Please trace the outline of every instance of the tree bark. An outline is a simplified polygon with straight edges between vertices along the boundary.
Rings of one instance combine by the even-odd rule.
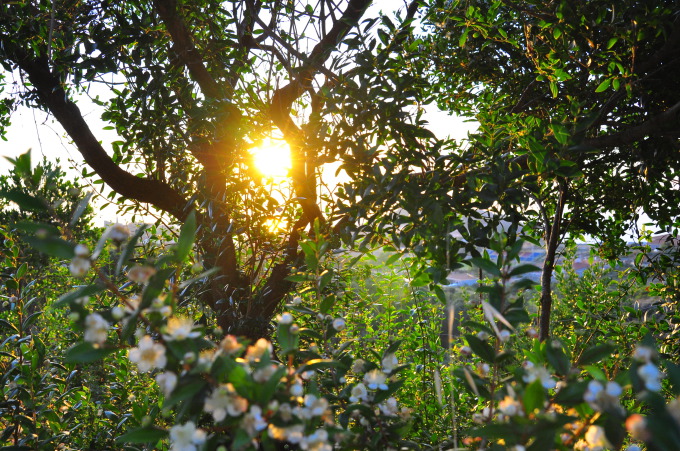
[[[546,341],[549,337],[552,306],[552,277],[554,270],[557,251],[560,242],[562,218],[568,192],[566,182],[562,182],[560,186],[559,199],[556,205],[552,225],[546,223],[546,256],[543,267],[541,278],[540,318],[539,319],[539,337],[540,341]]]

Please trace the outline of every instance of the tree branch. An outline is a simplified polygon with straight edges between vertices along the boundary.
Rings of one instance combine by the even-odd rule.
[[[180,220],[184,220],[188,214],[187,200],[170,186],[158,180],[137,177],[119,167],[106,152],[89,128],[76,104],[69,100],[56,75],[51,72],[46,59],[33,59],[21,50],[16,50],[16,61],[20,69],[26,73],[31,83],[36,89],[40,99],[68,133],[89,166],[93,168],[106,184],[119,194],[130,199],[151,204],[157,208],[167,212]]]
[[[156,11],[163,22],[174,43],[174,50],[179,58],[187,68],[191,76],[198,84],[205,96],[211,98],[222,98],[221,90],[218,84],[212,77],[204,65],[203,59],[194,44],[191,34],[177,13],[176,8],[176,0],[154,0],[153,3]]]
[[[669,131],[675,132],[677,129],[668,130],[670,125],[678,125],[678,115],[680,112],[680,101],[664,112],[648,120],[637,126],[610,135],[606,135],[584,140],[585,145],[593,147],[614,147],[626,145],[650,135],[655,134],[662,134]]]

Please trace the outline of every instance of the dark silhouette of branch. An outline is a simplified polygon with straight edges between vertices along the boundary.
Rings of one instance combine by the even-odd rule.
[[[211,98],[221,98],[221,91],[219,85],[210,74],[204,64],[203,59],[193,43],[193,39],[190,32],[177,13],[175,0],[154,0],[154,8],[165,25],[168,32],[172,38],[174,44],[173,48],[178,57],[187,68],[191,76],[198,84],[205,96]]]
[[[584,140],[585,145],[598,148],[609,147],[618,147],[628,145],[633,142],[654,134],[661,135],[665,132],[677,132],[678,125],[678,116],[680,112],[680,101],[667,110],[648,120],[639,125],[630,128],[616,133],[596,137]]]
[[[137,177],[119,167],[106,152],[89,128],[76,104],[69,99],[57,76],[50,71],[46,58],[35,59],[30,57],[23,51],[17,49],[15,53],[18,67],[25,72],[38,94],[41,101],[60,123],[72,139],[88,165],[93,168],[105,183],[118,193],[127,198],[144,203],[149,203],[159,209],[169,213],[181,221],[188,215],[187,200],[170,186],[158,180]]]

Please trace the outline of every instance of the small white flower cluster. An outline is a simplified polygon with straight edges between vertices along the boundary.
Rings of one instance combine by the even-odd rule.
[[[255,441],[263,431],[275,439],[291,442],[304,450],[333,450],[328,432],[323,428],[305,435],[308,425],[331,424],[333,419],[328,400],[310,393],[305,394],[303,382],[293,369],[289,369],[280,381],[287,392],[288,402],[273,400],[266,405],[262,405],[240,393],[234,383],[217,383],[203,400],[203,411],[210,414],[216,423],[226,422],[230,425],[236,424]],[[245,370],[255,384],[266,384],[279,373],[280,364],[270,360],[273,349],[272,343],[265,339],[260,339],[246,348],[236,337],[227,334],[216,349],[204,354],[195,362],[188,358],[184,359],[184,372],[208,371],[217,357],[227,358]],[[165,347],[146,336],[140,342],[139,347],[130,351],[130,359],[137,363],[141,371],[165,366]],[[183,425],[176,425],[171,430],[172,449],[193,451],[205,441],[205,433],[189,422]],[[171,318],[165,331],[164,340],[182,340],[195,337],[192,321],[179,319],[173,323]],[[167,396],[171,395],[177,385],[179,376],[172,372],[167,371],[157,375],[156,380],[162,392]],[[293,318],[283,315],[278,319],[292,326]],[[385,409],[391,408],[391,404],[387,401]]]
[[[499,402],[498,409],[503,415],[507,417],[524,416],[524,409],[521,403],[515,398],[514,393],[505,396],[504,399]]]
[[[74,256],[69,265],[69,270],[74,277],[83,278],[90,269],[93,261],[98,257],[98,251],[91,255],[88,247],[82,244],[77,244],[74,249]],[[114,224],[108,228],[102,236],[101,240],[111,239],[118,243],[125,241],[129,236],[129,231],[126,226],[119,224]]]
[[[170,430],[170,438],[171,444],[170,451],[197,451],[206,440],[206,433],[204,430],[196,428],[196,425],[191,421],[190,421],[182,425],[175,425]]]
[[[107,339],[110,325],[99,313],[92,313],[87,316],[85,320],[85,327],[84,340],[94,344],[103,344]]]
[[[543,366],[538,367],[534,365],[534,363],[530,361],[524,361],[522,365],[526,371],[525,375],[523,377],[523,381],[528,384],[532,383],[536,380],[540,380],[542,385],[546,389],[552,389],[556,387],[556,382],[546,368]]]
[[[622,393],[622,388],[617,382],[609,381],[604,384],[596,380],[589,381],[588,387],[584,395],[584,401],[588,403],[593,410],[598,411],[603,411],[615,409],[620,410],[621,408],[619,398]]]
[[[603,451],[610,448],[611,446],[606,437],[604,429],[600,426],[596,425],[591,425],[586,432],[583,439],[574,444],[574,450],[585,451]]]
[[[651,348],[644,346],[638,346],[633,353],[633,358],[642,364],[637,368],[637,373],[644,383],[647,390],[653,391],[657,392],[661,390],[661,381],[664,377],[664,375],[652,361],[655,356],[655,351]]]
[[[91,267],[92,263],[89,250],[85,245],[81,244],[77,244],[74,249],[74,256],[69,266],[69,269],[72,275],[75,277],[81,278],[85,276]]]

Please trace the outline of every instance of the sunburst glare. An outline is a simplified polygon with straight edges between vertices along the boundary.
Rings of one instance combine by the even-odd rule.
[[[282,140],[276,140],[266,139],[258,146],[250,149],[256,169],[263,175],[267,177],[284,177],[288,175],[288,172],[291,168],[291,158],[290,149],[287,143]]]

